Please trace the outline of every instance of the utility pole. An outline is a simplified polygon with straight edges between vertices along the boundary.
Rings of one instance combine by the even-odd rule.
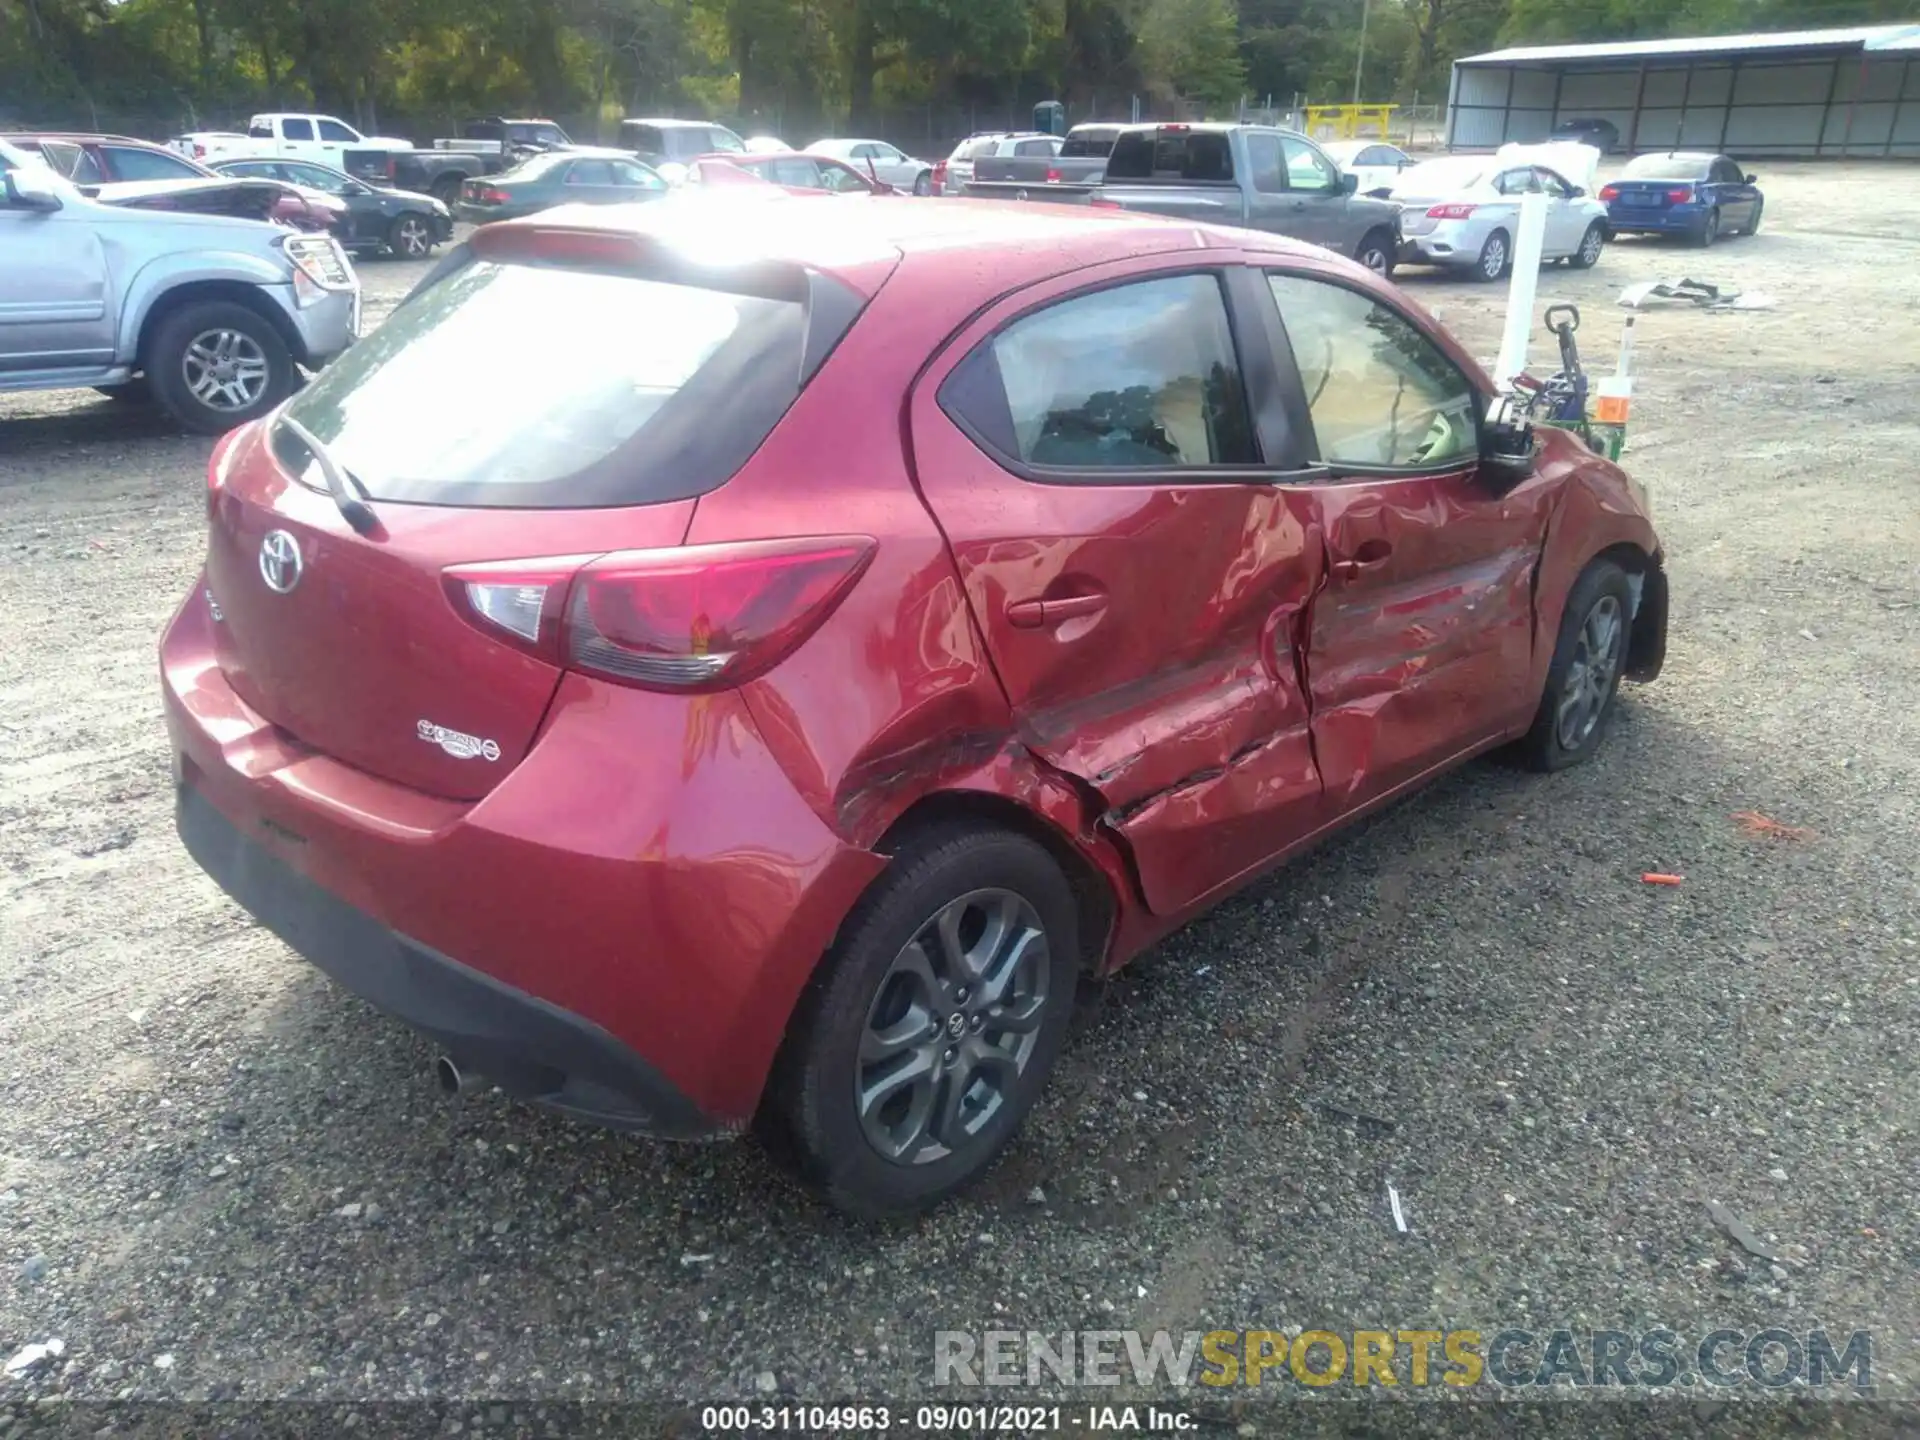
[[[1358,105],[1361,101],[1362,80],[1366,48],[1366,41],[1371,0],[1363,0],[1362,24],[1359,37],[1359,42],[1352,99],[1353,104]]]

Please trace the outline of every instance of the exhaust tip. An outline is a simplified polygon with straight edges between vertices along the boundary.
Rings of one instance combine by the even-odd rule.
[[[466,1079],[456,1064],[448,1056],[441,1056],[435,1061],[434,1070],[436,1081],[441,1091],[449,1097],[459,1095],[466,1083]]]

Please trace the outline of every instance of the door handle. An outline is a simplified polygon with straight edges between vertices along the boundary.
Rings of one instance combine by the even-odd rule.
[[[1100,614],[1108,605],[1107,595],[1100,593],[1086,593],[1050,599],[1029,599],[1011,602],[1007,605],[1005,613],[1009,623],[1016,628],[1040,628],[1076,618]]]
[[[1351,581],[1384,565],[1391,556],[1393,548],[1389,542],[1375,539],[1364,542],[1352,556],[1331,562],[1330,569],[1335,578],[1344,581]]]

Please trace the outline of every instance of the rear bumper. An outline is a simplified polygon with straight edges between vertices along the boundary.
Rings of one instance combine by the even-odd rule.
[[[738,1129],[751,1119],[796,1002],[843,919],[885,860],[841,841],[802,799],[764,745],[740,696],[671,697],[564,676],[528,754],[479,801],[445,800],[356,769],[304,745],[242,702],[216,661],[217,625],[200,585],[175,617],[161,644],[162,696],[175,764],[181,835],[191,853],[234,898],[313,964],[440,1043],[459,1065],[527,1098],[618,1127],[684,1137]]]
[[[1400,238],[1397,254],[1398,262],[1403,264],[1441,266],[1471,266],[1478,260],[1481,244],[1462,235],[1455,228],[1443,226],[1430,233]]]
[[[708,1117],[646,1062],[597,1025],[467,967],[388,928],[325,890],[246,835],[191,784],[177,791],[176,823],[186,850],[226,893],[299,954],[347,989],[435,1041],[464,1072],[483,1075],[514,1096],[609,1127],[679,1139],[703,1139],[729,1129]]]
[[[1681,206],[1662,211],[1619,212],[1609,210],[1609,225],[1614,233],[1659,233],[1697,235],[1703,231],[1707,222],[1708,208],[1703,206]]]

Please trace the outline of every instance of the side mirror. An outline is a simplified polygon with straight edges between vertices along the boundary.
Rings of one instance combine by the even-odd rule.
[[[1524,419],[1490,417],[1481,427],[1479,477],[1482,485],[1497,497],[1506,495],[1533,475],[1535,442],[1531,424]]]
[[[62,202],[57,194],[39,184],[37,178],[20,171],[9,170],[0,176],[4,181],[5,198],[9,208],[40,212],[53,212],[62,209]]]
[[[1758,182],[1758,177],[1752,173],[1745,173],[1743,183],[1750,185],[1756,185]]]
[[[1581,198],[1587,195],[1587,190],[1581,186],[1572,186],[1570,189],[1570,198]]]
[[[1358,186],[1358,177],[1350,173],[1343,173],[1340,177],[1342,193],[1350,195],[1356,193]]]

